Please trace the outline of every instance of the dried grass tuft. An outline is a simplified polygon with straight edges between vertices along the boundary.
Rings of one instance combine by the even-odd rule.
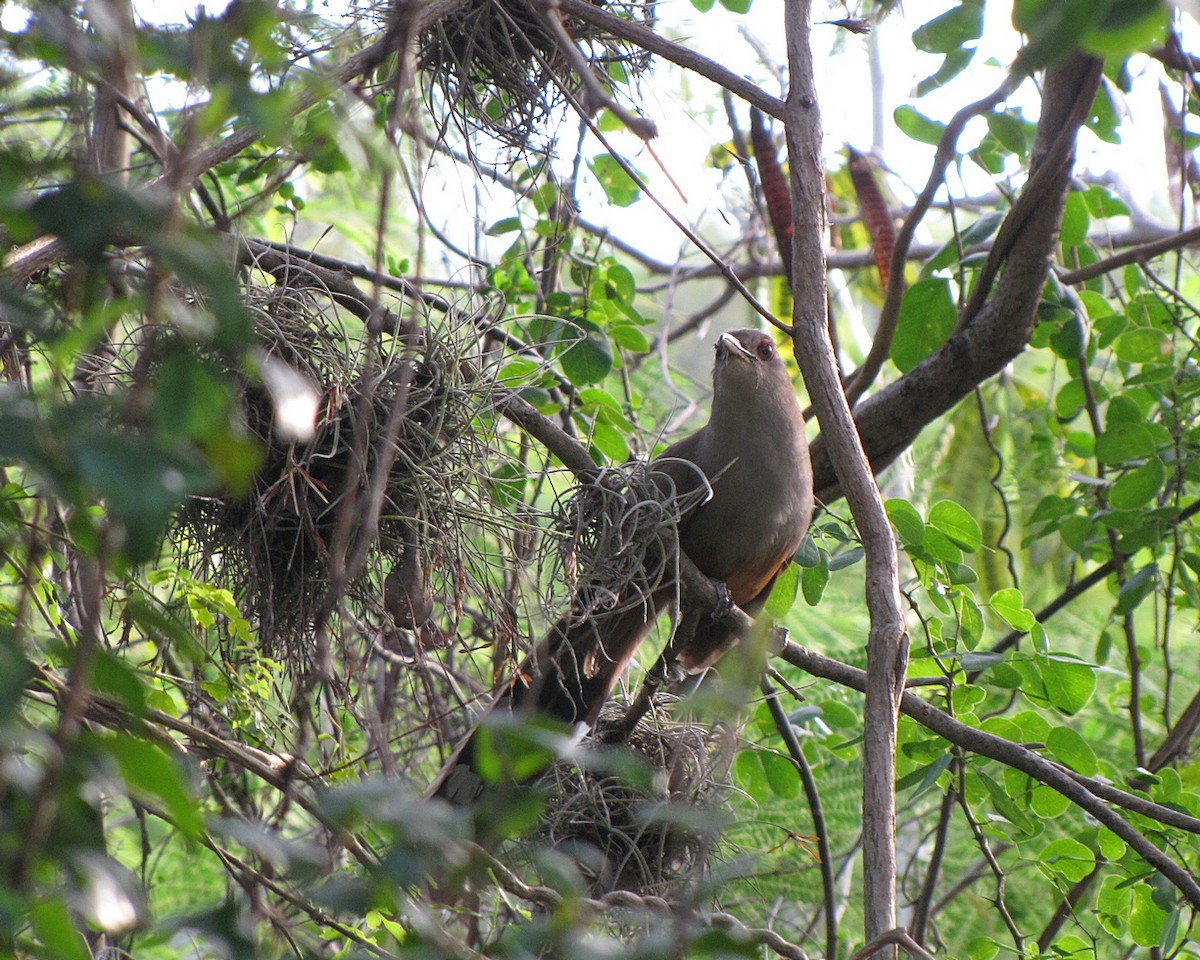
[[[423,36],[418,61],[445,105],[446,115],[495,137],[507,145],[522,150],[533,147],[532,139],[538,131],[545,132],[547,124],[568,93],[579,94],[581,85],[566,56],[547,28],[537,0],[472,0],[465,7],[442,19]],[[649,68],[649,55],[642,49],[605,34],[582,20],[564,17],[565,28],[596,73],[604,79],[618,72],[632,79]],[[622,0],[604,4],[606,11],[643,24],[653,23],[653,0]]]
[[[628,742],[628,749],[653,772],[651,790],[633,786],[626,778],[559,763],[542,780],[552,793],[537,840],[573,856],[587,877],[595,895],[621,889],[644,895],[668,896],[682,884],[694,884],[705,870],[724,819],[723,812],[730,792],[729,773],[736,739],[731,729],[650,716],[639,722]],[[604,743],[607,732],[623,724],[624,707],[614,702],[607,705],[602,713],[593,740]]]

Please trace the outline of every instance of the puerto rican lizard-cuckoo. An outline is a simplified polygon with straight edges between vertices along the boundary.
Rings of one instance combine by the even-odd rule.
[[[712,495],[684,513],[678,524],[678,544],[703,574],[724,584],[733,603],[753,614],[760,608],[780,571],[796,552],[808,528],[813,508],[812,477],[803,418],[789,374],[770,335],[752,329],[724,332],[717,341],[710,420],[703,428],[666,448],[653,466],[673,482],[677,494],[691,493],[703,484],[695,467],[708,479]],[[508,707],[539,713],[576,725],[593,726],[601,707],[659,614],[678,593],[673,579],[659,584],[640,602],[625,604],[618,611],[581,620],[564,618],[555,624],[492,710]],[[737,640],[726,620],[702,617],[694,634],[677,653],[680,665],[690,673],[707,667]],[[455,803],[470,803],[482,792],[483,782],[473,767],[473,733],[463,742],[429,792]]]

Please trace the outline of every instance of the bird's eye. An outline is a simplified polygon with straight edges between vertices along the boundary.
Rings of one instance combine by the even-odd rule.
[[[763,340],[758,346],[756,351],[759,358],[764,361],[768,361],[775,355],[775,347],[769,340]]]

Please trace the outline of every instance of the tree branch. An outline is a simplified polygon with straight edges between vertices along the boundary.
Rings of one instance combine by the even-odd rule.
[[[1057,765],[1020,745],[962,723],[910,692],[901,697],[901,711],[931,731],[963,749],[998,761],[1021,771],[1035,780],[1052,788],[1121,838],[1150,865],[1174,885],[1193,907],[1200,908],[1200,882],[1183,866],[1175,861],[1105,803],[1080,781]],[[820,677],[860,691],[865,691],[867,684],[866,672],[815,653],[788,641],[779,653],[782,659],[814,676]]]
[[[587,0],[559,0],[563,12],[600,28],[611,35],[634,44],[679,66],[705,77],[776,119],[782,119],[784,112],[784,102],[768,94],[756,85],[714,61],[663,37],[647,27],[615,15]]]
[[[900,601],[898,565],[894,537],[842,387],[827,324],[827,293],[825,271],[826,209],[821,125],[809,38],[810,0],[788,0],[785,10],[790,85],[785,116],[794,227],[791,276],[794,299],[793,332],[794,349],[840,484],[862,537],[866,555],[866,600],[871,623],[867,646],[868,686],[864,725],[863,791],[863,855],[865,938],[872,941],[896,926],[895,761],[898,704],[907,667],[907,634]]]
[[[1010,215],[1015,225],[1008,234],[1006,267],[989,301],[941,348],[900,379],[863,401],[855,410],[858,427],[874,471],[880,471],[913,442],[922,429],[1006,365],[1026,347],[1034,326],[1036,309],[1049,266],[1073,165],[1071,150],[1056,149],[1055,144],[1072,143],[1082,122],[1081,105],[1090,105],[1098,86],[1100,61],[1079,55],[1049,70],[1044,81],[1043,107],[1035,138],[1033,179],[1042,168],[1038,203]],[[827,439],[822,435],[813,446],[814,487],[821,502],[829,503],[843,495]]]

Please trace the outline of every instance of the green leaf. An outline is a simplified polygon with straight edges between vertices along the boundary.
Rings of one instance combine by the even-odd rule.
[[[1077,191],[1072,191],[1067,195],[1060,231],[1060,242],[1065,246],[1073,247],[1082,246],[1087,240],[1087,235],[1090,224],[1090,217],[1085,196]]]
[[[92,659],[92,683],[97,691],[111,696],[122,703],[133,715],[139,717],[144,716],[146,709],[146,691],[141,677],[124,661],[107,650],[97,650]]]
[[[906,104],[897,108],[894,113],[894,119],[897,127],[911,139],[923,143],[936,146],[939,142],[945,130],[945,125],[922,114],[911,106]]]
[[[1143,506],[1151,502],[1161,490],[1166,478],[1166,471],[1163,462],[1156,457],[1151,459],[1141,466],[1125,473],[1114,483],[1109,492],[1109,502],[1112,507],[1119,510],[1132,510]]]
[[[618,324],[613,325],[610,330],[611,339],[620,347],[633,353],[644,354],[650,351],[650,340],[643,331],[631,324]]]
[[[59,898],[37,898],[29,905],[29,919],[34,932],[46,952],[38,951],[35,955],[47,956],[53,960],[91,960],[92,954],[82,936],[79,932],[67,907]]]
[[[631,205],[641,197],[641,189],[612,154],[604,153],[594,157],[588,162],[588,166],[604,191],[609,202],[617,206],[626,207]]]
[[[908,501],[901,498],[889,498],[884,502],[885,510],[891,523],[905,546],[919,546],[924,542],[926,531],[925,524],[917,510]]]
[[[1095,912],[1101,924],[1110,935],[1120,939],[1126,936],[1131,913],[1130,902],[1133,894],[1129,886],[1122,883],[1121,878],[1117,876],[1106,876],[1103,880],[1095,902]]]
[[[610,462],[621,463],[629,459],[630,453],[626,437],[620,429],[600,419],[595,419],[590,426],[590,437],[592,444],[606,456]]]
[[[955,599],[955,605],[959,618],[959,640],[969,650],[973,650],[977,645],[982,637],[984,629],[984,624],[982,612],[969,596],[964,595]]]
[[[1163,360],[1171,355],[1171,344],[1163,331],[1148,327],[1138,327],[1123,334],[1117,338],[1114,349],[1118,358],[1125,362],[1142,364]]]
[[[1070,800],[1052,788],[1039,784],[1033,788],[1030,799],[1030,809],[1044,820],[1051,820],[1063,815],[1071,806]]]
[[[801,589],[806,602],[811,606],[815,606],[819,603],[829,579],[829,569],[827,557],[822,553],[823,562],[815,566],[802,568],[801,579]]]
[[[798,593],[801,568],[795,563],[788,563],[783,569],[776,580],[767,599],[764,609],[768,617],[775,621],[782,620],[793,606]]]
[[[762,803],[770,800],[772,791],[759,755],[761,751],[755,748],[741,750],[736,756],[734,768],[738,785],[755,802]]]
[[[752,0],[720,0],[722,6],[731,12],[737,14],[745,14],[749,12],[752,4]]]
[[[1034,615],[1024,604],[1023,596],[1020,590],[1016,588],[1004,588],[995,592],[989,600],[988,604],[991,609],[1000,616],[1013,628],[1022,631],[1029,631],[1037,621]]]
[[[499,236],[518,231],[521,229],[521,221],[519,217],[514,216],[499,220],[492,225],[485,233],[489,236]]]
[[[1119,59],[1132,52],[1160,46],[1164,41],[1169,24],[1170,13],[1167,7],[1156,0],[1117,0],[1105,5],[1106,9],[1103,16],[1081,37],[1081,45],[1091,53]]]
[[[1028,126],[1022,118],[1014,112],[998,112],[987,115],[987,122],[990,133],[1006,148],[1015,155],[1024,156],[1028,145],[1027,130]]]
[[[1141,567],[1127,579],[1118,592],[1118,599],[1115,609],[1116,615],[1122,616],[1131,612],[1138,607],[1141,603],[1154,589],[1156,582],[1158,570],[1158,563],[1152,562]]]
[[[796,766],[791,759],[776,753],[764,750],[758,752],[769,785],[776,796],[786,799],[793,799],[799,795],[801,785]]]
[[[1000,953],[1000,944],[994,939],[983,936],[971,938],[967,945],[967,960],[993,960]]]
[[[1067,311],[1056,329],[1050,336],[1049,345],[1053,352],[1062,359],[1074,361],[1083,356],[1088,340],[1088,329],[1085,315],[1079,310]]]
[[[962,560],[962,551],[939,529],[931,525],[926,528],[922,549],[936,561],[949,565],[959,565]]]
[[[614,263],[607,267],[606,276],[607,282],[616,297],[626,303],[632,302],[636,294],[636,283],[632,271],[627,267],[621,264]]]
[[[1133,903],[1129,918],[1129,935],[1135,944],[1145,947],[1155,947],[1159,946],[1169,916],[1167,911],[1163,909],[1155,902],[1153,889],[1147,883],[1139,883],[1133,887]]]
[[[928,53],[949,53],[960,48],[969,41],[978,39],[982,35],[983,21],[982,3],[968,0],[920,26],[912,34],[913,43],[918,49]]]
[[[1061,877],[1069,883],[1076,883],[1088,875],[1095,868],[1095,856],[1091,849],[1074,839],[1065,837],[1053,840],[1038,854],[1038,866],[1048,875]]]
[[[957,311],[952,297],[948,280],[941,278],[926,278],[912,285],[904,295],[889,356],[900,371],[906,373],[941,346],[953,331],[957,321]]]
[[[929,93],[944,86],[961,73],[972,61],[976,51],[974,47],[967,47],[952,50],[946,53],[941,64],[935,72],[919,81],[915,87],[915,97],[924,97]]]
[[[198,801],[192,796],[182,770],[175,760],[156,744],[127,735],[119,734],[102,742],[117,761],[123,778],[134,796],[161,804],[178,829],[189,839],[196,839],[200,834],[202,823]]]
[[[857,729],[861,724],[861,715],[843,701],[830,699],[820,702],[821,718],[831,727],[837,729]]]
[[[1153,456],[1156,451],[1156,444],[1149,428],[1142,423],[1119,422],[1111,425],[1096,438],[1095,451],[1096,457],[1104,464],[1110,466],[1120,465],[1131,460]]]
[[[965,508],[950,500],[941,500],[933,505],[929,512],[928,523],[942,532],[954,543],[965,551],[971,553],[976,552],[982,545],[982,531],[977,521]]]
[[[578,385],[593,384],[602,381],[613,368],[613,352],[608,338],[602,334],[589,334],[566,348],[560,356],[560,361],[563,373],[572,383]]]
[[[1056,655],[1035,657],[1035,662],[1044,686],[1046,696],[1051,705],[1069,716],[1077,713],[1089,702],[1096,685],[1095,670],[1080,661]]]
[[[158,368],[154,388],[153,413],[160,435],[164,438],[181,436],[200,441],[225,437],[229,432],[233,400],[230,384],[210,364],[180,345],[171,349]]]
[[[1046,739],[1046,746],[1057,761],[1084,776],[1095,776],[1099,769],[1095,755],[1090,746],[1078,732],[1067,726],[1057,726],[1052,729]]]

